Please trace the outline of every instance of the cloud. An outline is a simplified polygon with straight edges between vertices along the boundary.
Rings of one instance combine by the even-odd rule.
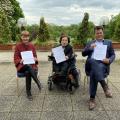
[[[46,21],[49,23],[55,23],[53,24],[63,25],[76,24],[82,21],[83,17],[85,12],[88,12],[90,17],[90,21],[92,21],[96,24],[99,24],[100,18],[104,16],[108,16],[110,19],[111,15],[115,15],[119,13],[120,11],[120,6],[119,8],[120,2],[119,0],[114,1],[112,0],[94,0],[90,1],[86,0],[18,0],[28,22],[28,24],[39,24],[40,17],[44,16]]]

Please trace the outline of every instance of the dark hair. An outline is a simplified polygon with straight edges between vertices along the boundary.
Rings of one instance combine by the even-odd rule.
[[[60,44],[62,40],[62,38],[67,37],[68,41],[69,44],[70,42],[70,37],[69,37],[66,35],[61,35],[59,42]]]
[[[104,30],[103,26],[95,26],[94,29],[94,33],[95,31],[96,30],[100,30],[101,28],[103,32]]]

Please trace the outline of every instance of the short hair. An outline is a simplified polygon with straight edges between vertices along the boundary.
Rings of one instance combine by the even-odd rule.
[[[27,31],[25,30],[21,32],[21,36],[29,36],[31,34]]]
[[[102,29],[103,32],[104,30],[103,26],[95,26],[94,29],[94,33],[97,29],[98,30]]]
[[[60,44],[62,40],[62,38],[67,37],[68,41],[69,44],[70,42],[70,37],[66,36],[68,35],[62,34],[64,35],[61,35],[59,42]]]

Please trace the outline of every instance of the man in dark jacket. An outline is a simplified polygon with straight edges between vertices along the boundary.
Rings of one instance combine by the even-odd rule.
[[[112,96],[112,94],[105,81],[105,76],[106,78],[109,73],[109,67],[111,63],[112,63],[115,58],[114,48],[113,50],[112,46],[112,42],[109,40],[105,40],[104,38],[103,27],[101,26],[96,26],[95,29],[95,40],[92,41],[88,43],[84,49],[83,48],[82,55],[84,56],[88,56],[87,60],[86,61],[85,70],[87,75],[90,76],[90,95],[89,108],[90,110],[94,109],[96,104],[95,103],[95,98],[97,89],[97,85],[99,81],[103,89],[106,96],[107,97],[111,98]],[[103,45],[102,46],[106,45],[107,47],[106,53],[106,57],[105,58],[101,60],[97,60],[94,58],[95,50],[96,47]]]

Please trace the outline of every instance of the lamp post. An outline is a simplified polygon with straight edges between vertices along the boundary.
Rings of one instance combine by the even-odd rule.
[[[19,18],[17,23],[19,28],[20,28],[20,32],[21,31],[25,30],[25,26],[27,25],[27,20],[26,22],[25,18]]]
[[[104,32],[104,37],[107,38],[107,33],[106,29],[107,31],[106,26],[107,26],[109,22],[109,18],[106,16],[102,16],[104,17],[101,17],[100,21],[100,25],[103,26]]]
[[[104,17],[101,17],[100,21],[100,25],[104,26],[102,27],[105,28],[106,24],[107,26],[109,22],[109,18],[106,16],[102,16]]]

